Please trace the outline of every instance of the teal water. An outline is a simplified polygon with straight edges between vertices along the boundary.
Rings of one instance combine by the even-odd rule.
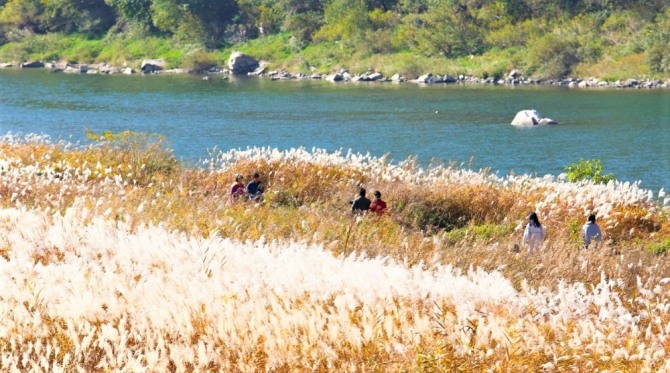
[[[661,188],[670,189],[670,90],[592,90],[555,87],[518,87],[396,84],[388,83],[330,83],[319,81],[274,81],[247,77],[224,80],[217,76],[207,82],[196,76],[108,76],[52,74],[44,70],[0,69],[0,133],[45,133],[56,139],[84,141],[85,130],[137,131],[165,134],[176,155],[187,162],[206,158],[209,150],[263,146],[284,149],[296,147],[352,150],[379,156],[388,152],[395,161],[416,155],[421,163],[454,162],[473,169],[488,168],[501,175],[527,173],[540,175],[561,173],[565,165],[582,159],[601,159],[605,170],[626,181],[641,181],[641,187],[657,191]],[[558,121],[560,125],[526,129],[509,125],[518,110],[532,108]]]

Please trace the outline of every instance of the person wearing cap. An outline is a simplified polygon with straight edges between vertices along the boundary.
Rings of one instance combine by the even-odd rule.
[[[246,190],[249,200],[260,200],[262,196],[263,191],[263,187],[260,179],[260,175],[257,171],[253,176],[253,180],[247,184]]]
[[[377,191],[374,192],[374,199],[371,203],[369,207],[370,211],[374,212],[379,216],[381,216],[384,212],[386,210],[387,206],[386,202],[381,199],[381,192],[377,190]]]
[[[352,212],[357,213],[368,211],[372,202],[366,197],[366,190],[360,187],[358,195],[352,202],[351,207]]]
[[[592,213],[588,216],[586,224],[583,227],[584,248],[588,248],[589,244],[593,241],[602,242],[602,233],[600,228],[596,222],[596,215]]]
[[[237,174],[235,178],[235,182],[232,184],[230,192],[230,201],[232,202],[236,202],[240,197],[244,195],[246,190],[243,182],[244,178],[241,174]]]

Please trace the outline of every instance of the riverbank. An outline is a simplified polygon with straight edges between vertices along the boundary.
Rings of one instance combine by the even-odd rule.
[[[260,68],[241,75],[255,76],[272,80],[300,80],[305,79],[324,80],[336,83],[340,82],[407,83],[430,84],[471,84],[494,85],[541,85],[564,86],[574,88],[608,88],[657,89],[670,88],[670,79],[630,79],[610,81],[598,79],[594,77],[586,78],[536,79],[525,77],[517,70],[513,70],[502,77],[483,76],[440,74],[427,73],[417,77],[408,77],[396,74],[389,77],[371,70],[359,74],[351,73],[345,68],[331,74],[316,74],[293,73],[288,71],[268,70],[265,63]],[[234,74],[230,66],[219,66],[211,67],[203,71],[197,71],[185,68],[164,69],[164,63],[157,65],[143,61],[139,70],[131,67],[113,66],[105,63],[97,64],[62,63],[52,62],[31,61],[27,62],[6,62],[0,63],[0,69],[7,68],[43,68],[55,73],[88,74],[101,74],[106,75],[123,74],[127,75],[140,74],[158,75],[163,74],[195,74],[202,75],[205,80],[220,77],[225,78]]]

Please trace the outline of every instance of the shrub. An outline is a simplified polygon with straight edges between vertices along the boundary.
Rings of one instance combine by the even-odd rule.
[[[467,201],[462,200],[458,194],[454,193],[446,194],[417,196],[409,199],[399,200],[394,208],[398,214],[398,219],[401,224],[416,229],[431,231],[444,230],[449,231],[460,228],[465,227],[472,219],[473,212]]]
[[[183,57],[181,65],[185,68],[195,72],[201,72],[217,66],[218,62],[215,54],[208,52],[204,50],[198,50],[190,53]]]
[[[571,72],[573,65],[577,64],[580,60],[579,55],[579,45],[576,40],[569,38],[565,38],[555,34],[549,33],[531,43],[529,50],[527,63],[534,76],[542,79],[559,78],[565,76]]]
[[[651,244],[647,247],[647,250],[651,253],[659,255],[664,254],[669,250],[670,250],[670,237],[668,237],[662,241],[657,243]]]
[[[106,158],[120,165],[125,165],[133,172],[132,177],[134,184],[146,185],[154,181],[167,179],[179,169],[179,163],[174,157],[171,150],[165,146],[165,137],[155,134],[137,133],[130,131],[115,133],[108,131],[99,134],[87,130],[86,138],[97,143],[91,150],[94,154],[98,154],[102,158]]]
[[[580,159],[579,163],[574,163],[570,164],[564,168],[567,174],[567,180],[571,182],[575,182],[583,180],[590,180],[596,183],[605,184],[616,179],[611,173],[606,174],[602,174],[602,165],[600,160],[586,160]]]
[[[655,25],[649,25],[645,31],[646,57],[646,61],[650,68],[654,72],[670,72],[670,54],[669,50],[670,44],[670,11],[669,13]]]

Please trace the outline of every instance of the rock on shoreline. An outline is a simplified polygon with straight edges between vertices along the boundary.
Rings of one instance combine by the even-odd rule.
[[[200,72],[196,72],[186,69],[165,69],[165,61],[158,59],[148,59],[143,61],[140,71],[144,74],[176,74],[201,73],[207,75],[218,74],[229,75],[233,74],[254,76],[276,80],[309,79],[316,80],[321,79],[331,82],[355,83],[362,82],[381,83],[385,82],[398,83],[410,83],[427,85],[438,84],[469,84],[522,86],[527,85],[542,85],[563,86],[573,88],[628,88],[641,89],[670,88],[670,80],[650,79],[631,79],[612,81],[601,80],[594,77],[586,78],[536,79],[525,77],[518,70],[513,70],[505,77],[476,77],[472,75],[466,75],[434,74],[429,72],[413,79],[396,73],[389,77],[370,69],[360,74],[352,74],[345,68],[327,75],[315,74],[291,73],[287,71],[267,70],[267,63],[258,61],[247,55],[235,51],[231,58],[227,67],[216,67]],[[76,64],[36,61],[0,63],[0,69],[7,68],[46,68],[54,72],[78,74],[136,74],[136,70],[130,67],[123,67],[113,66],[106,63],[90,64]]]

